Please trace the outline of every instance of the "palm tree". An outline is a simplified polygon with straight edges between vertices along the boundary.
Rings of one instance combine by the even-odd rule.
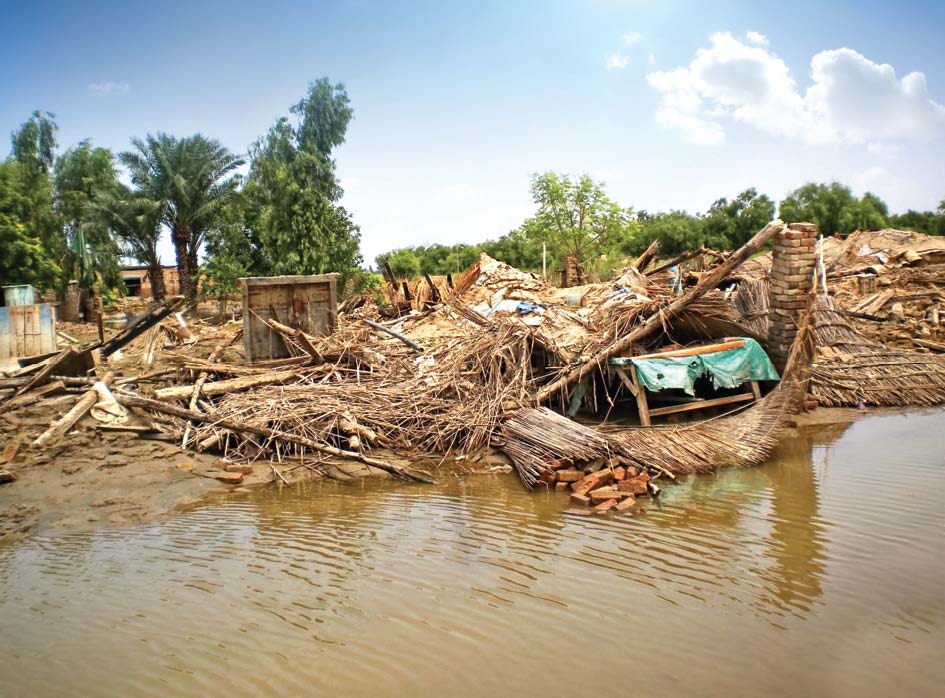
[[[164,207],[163,202],[150,199],[140,191],[134,191],[123,185],[118,185],[115,191],[102,193],[95,198],[90,205],[91,213],[107,225],[119,239],[123,256],[133,257],[146,266],[154,300],[160,302],[165,299],[165,286],[157,247],[163,230]]]
[[[132,141],[134,151],[122,153],[120,159],[130,172],[133,183],[147,199],[162,203],[162,222],[169,226],[175,248],[181,294],[191,300],[196,298],[195,280],[198,275],[198,253],[207,232],[214,225],[222,209],[239,187],[239,175],[235,172],[245,161],[231,153],[217,141],[199,134],[181,139],[161,133]]]

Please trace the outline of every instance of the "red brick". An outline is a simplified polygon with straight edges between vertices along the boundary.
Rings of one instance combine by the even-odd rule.
[[[599,514],[604,513],[613,508],[617,506],[619,500],[615,499],[611,499],[602,502],[594,507],[594,512]]]
[[[572,484],[572,489],[576,494],[585,495],[592,490],[601,486],[601,481],[597,474],[591,474]]]
[[[219,471],[209,471],[207,473],[219,481],[229,484],[238,484],[242,482],[244,473]]]
[[[611,499],[620,499],[623,497],[623,493],[617,491],[617,489],[613,487],[605,487],[594,490],[589,493],[589,496],[592,502],[599,502]]]
[[[615,506],[616,510],[621,511],[625,511],[631,508],[636,503],[636,499],[634,495],[630,494],[621,501]]]
[[[583,506],[589,506],[591,503],[591,499],[587,496],[583,494],[572,493],[570,496],[570,502],[573,504]]]
[[[577,470],[569,469],[558,470],[557,472],[558,482],[565,483],[577,482],[584,478],[583,473]]]

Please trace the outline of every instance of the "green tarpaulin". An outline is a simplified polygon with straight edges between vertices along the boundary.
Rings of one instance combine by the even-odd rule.
[[[744,346],[706,354],[682,357],[629,359],[635,367],[639,381],[648,390],[682,389],[689,395],[695,395],[694,384],[701,375],[710,375],[715,388],[733,388],[750,381],[779,380],[779,375],[764,351],[754,339],[742,338]],[[626,360],[611,362],[623,364]]]

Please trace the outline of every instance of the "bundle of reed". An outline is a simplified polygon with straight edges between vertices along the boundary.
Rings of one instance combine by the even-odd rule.
[[[848,406],[927,406],[945,404],[945,357],[901,350],[884,349],[849,357],[837,357],[816,362],[812,368],[811,393],[821,406],[835,407]]]
[[[524,485],[530,490],[541,481],[554,482],[554,471],[563,467],[611,455],[611,442],[606,436],[543,407],[518,410],[501,427],[501,437],[504,443],[502,448],[511,460]]]
[[[233,433],[209,422],[196,427],[196,440],[220,444],[232,460],[250,460],[263,456],[277,458],[304,456],[307,452],[304,440],[344,449],[351,441],[353,423],[365,431],[359,434],[358,447],[363,452],[379,446],[413,454],[441,454],[456,450],[471,452],[487,445],[501,418],[503,405],[527,398],[530,375],[530,335],[521,328],[497,324],[474,335],[452,340],[395,371],[360,372],[326,365],[305,368],[320,377],[285,385],[263,385],[223,396],[213,408],[214,414],[232,422],[249,423],[300,439],[288,445],[277,440],[262,441],[254,434]]]
[[[814,324],[817,348],[817,357],[811,368],[810,392],[821,406],[925,406],[945,403],[945,356],[926,354],[897,349],[889,349],[866,338],[853,328],[845,316],[841,315],[835,300],[828,297],[820,297],[817,301]]]
[[[752,332],[757,336],[766,337],[768,333],[769,293],[769,284],[766,277],[755,278],[748,276],[740,279],[734,292],[731,297],[731,302],[741,317],[741,322]]]
[[[650,335],[643,346],[660,346],[670,343],[684,343],[698,340],[703,342],[706,337],[747,336],[758,339],[759,335],[749,323],[745,322],[722,292],[712,291],[694,300],[670,319],[663,319],[661,332]],[[592,316],[595,333],[582,353],[592,354],[616,339],[625,336],[673,303],[676,297],[663,292],[659,294],[652,285],[649,290],[653,300],[622,304],[611,304]]]
[[[650,468],[658,467],[674,474],[711,471],[721,467],[758,465],[766,460],[776,445],[791,416],[796,414],[797,398],[790,387],[782,383],[780,387],[758,402],[739,412],[681,426],[669,425],[624,428],[613,432],[612,438],[623,446],[626,453],[636,461]]]

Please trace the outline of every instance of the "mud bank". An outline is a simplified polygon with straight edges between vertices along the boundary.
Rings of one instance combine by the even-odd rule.
[[[55,401],[40,401],[35,405],[0,417],[0,452],[14,441],[18,444],[14,461],[3,466],[18,478],[0,487],[0,543],[59,530],[86,530],[102,526],[125,526],[160,520],[205,502],[208,498],[240,496],[262,487],[278,487],[326,477],[342,481],[369,478],[391,478],[390,473],[350,461],[318,462],[321,472],[310,469],[313,461],[272,463],[267,460],[240,466],[243,477],[239,485],[228,485],[215,478],[228,464],[217,455],[192,453],[166,440],[143,438],[137,433],[101,430],[88,416],[58,446],[37,451],[28,445],[48,427],[55,410]],[[422,464],[444,476],[502,468],[503,460],[494,458],[474,463],[462,459]],[[380,450],[377,456],[403,467],[411,462]]]

